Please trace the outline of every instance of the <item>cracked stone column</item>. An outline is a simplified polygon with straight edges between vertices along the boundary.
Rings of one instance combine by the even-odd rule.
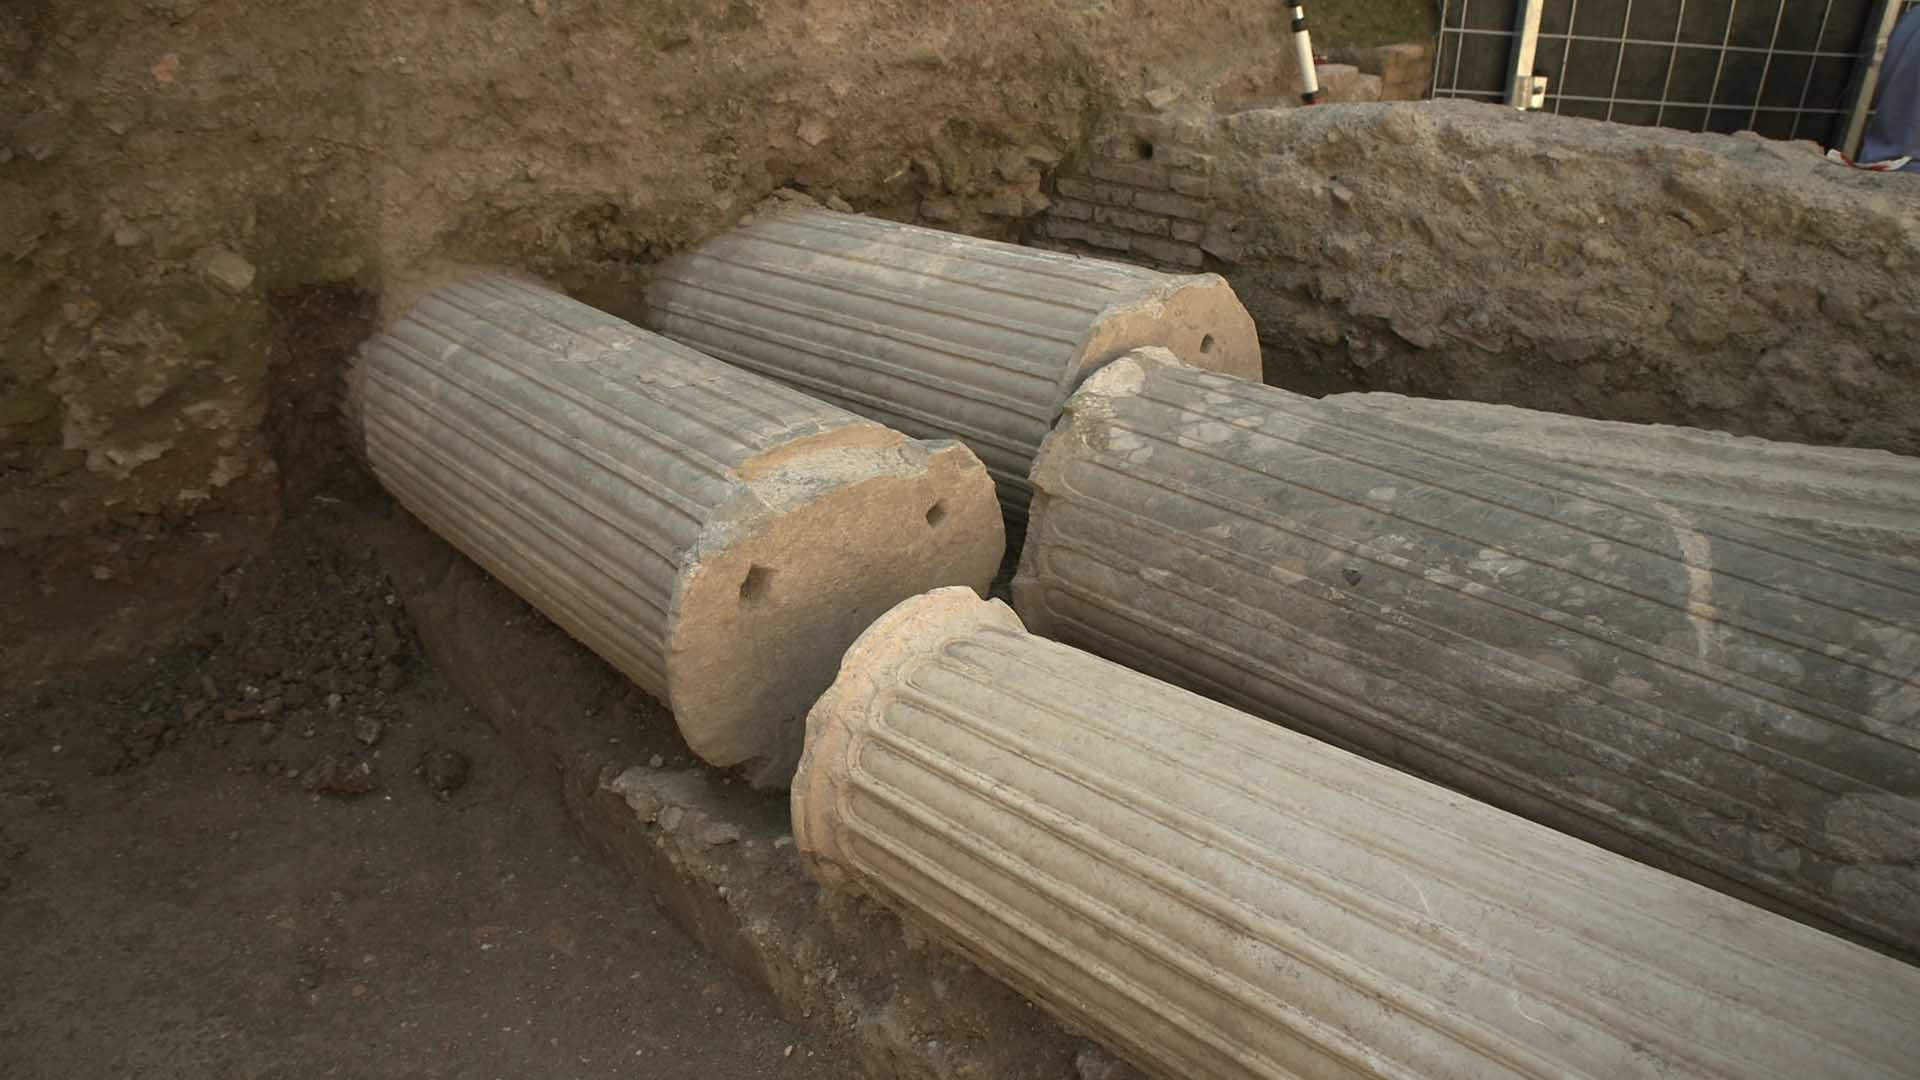
[[[347,415],[375,475],[406,507],[553,620],[670,707],[692,750],[714,765],[749,764],[756,782],[783,787],[799,754],[806,710],[832,679],[841,653],[873,618],[904,597],[941,585],[969,585],[984,593],[1002,557],[1005,540],[991,481],[978,459],[959,443],[917,441],[681,346],[550,291],[497,276],[474,276],[434,290],[362,349],[349,381]]]
[[[798,209],[776,213],[716,237],[656,268],[647,290],[649,326],[713,356],[775,378],[917,437],[959,438],[970,446],[990,468],[1010,515],[1024,516],[1031,459],[1072,390],[1097,367],[1137,346],[1164,345],[1189,363],[1259,381],[1261,375],[1259,346],[1252,320],[1223,278],[1213,274],[1176,275],[828,211]]]
[[[831,886],[860,888],[932,926],[990,971],[1156,1075],[1183,1080],[1294,1077],[1496,1078],[1873,1077],[1917,1074],[1920,1026],[1912,1023],[1920,970],[1087,654],[1028,634],[1007,607],[952,588],[903,602],[858,640],[809,719],[808,748],[792,792],[796,840],[815,875]]]
[[[1676,426],[1596,420],[1494,404],[1408,397],[1389,393],[1351,393],[1323,398],[1328,405],[1361,410],[1393,422],[1469,441],[1478,449],[1629,487],[1644,494],[1701,511],[1733,515],[1864,552],[1920,561],[1920,459],[1879,450],[1805,445]]]
[[[1867,560],[1783,533],[1503,459],[1462,443],[1281,391],[1191,369],[1151,349],[1113,363],[1082,387],[1036,463],[1034,514],[1012,596],[1029,627],[1308,733],[1396,764],[1576,836],[1788,913],[1920,956],[1920,573],[1900,562]]]

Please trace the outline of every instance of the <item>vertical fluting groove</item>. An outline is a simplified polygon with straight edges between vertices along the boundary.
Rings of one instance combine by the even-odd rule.
[[[1553,749],[1576,756],[1582,763],[1616,771],[1645,766],[1652,782],[1675,797],[1719,814],[1737,816],[1762,810],[1758,804],[1703,785],[1683,770],[1627,756],[1601,735],[1618,729],[1608,726],[1537,733],[1527,714],[1499,703],[1475,699],[1473,682],[1416,675],[1379,675],[1379,684],[1394,686],[1401,693],[1361,698],[1322,684],[1302,688],[1304,693],[1327,707],[1352,708],[1367,704],[1398,724],[1416,724],[1420,713],[1407,705],[1430,699],[1469,702],[1482,709],[1483,721],[1517,737],[1538,738]],[[1290,647],[1280,655],[1258,656],[1223,648],[1214,641],[1178,627],[1175,631],[1183,646],[1241,666],[1275,684],[1283,682],[1287,655],[1302,648],[1349,660],[1366,656],[1330,637],[1296,633],[1285,627],[1271,632]],[[1604,710],[1604,718],[1621,726],[1639,724],[1654,732],[1666,717],[1637,707],[1632,701],[1596,695],[1583,696],[1578,701]],[[1062,589],[1092,609],[1130,619],[1139,628],[1152,629],[1158,626],[1142,609],[1084,589]],[[1792,759],[1751,758],[1756,767],[1801,771],[1808,783],[1837,794],[1849,790],[1832,771]],[[1712,738],[1719,733],[1709,726],[1693,725],[1675,731],[1676,736],[1737,757],[1746,757],[1753,749],[1733,740]],[[1189,602],[1216,606],[1222,615],[1247,628],[1260,625],[1219,596],[1205,596]],[[1466,744],[1437,733],[1432,740],[1452,761],[1473,762]],[[1540,778],[1508,768],[1499,770],[1504,779],[1536,785],[1555,783],[1559,778]],[[1801,823],[1789,821],[1784,825],[1805,843],[1816,843],[1816,837]],[[1607,806],[1572,793],[1568,796],[1590,812],[1606,812]],[[1098,628],[1074,619],[1077,633],[1099,634]],[[1072,613],[1053,608],[1055,618],[1072,618]],[[1103,646],[1123,639],[1102,635]]]
[[[1457,440],[1483,462],[1491,452],[1532,465],[1544,465],[1590,479],[1601,479],[1708,513],[1736,515],[1803,539],[1811,537],[1878,554],[1920,560],[1920,460],[1877,450],[1802,445],[1671,426],[1604,421],[1484,403],[1412,398],[1386,393],[1354,393],[1326,398],[1328,404],[1363,411],[1377,422],[1420,429]]]
[[[411,318],[419,327],[468,352],[485,356],[506,373],[535,385],[581,408],[621,433],[646,442],[660,451],[677,457],[688,467],[701,473],[710,481],[723,481],[727,469],[720,461],[698,450],[682,451],[680,441],[664,431],[628,421],[629,412],[602,397],[542,371],[533,363],[525,362],[506,353],[490,354],[485,351],[488,347],[478,336],[465,333],[419,310]],[[585,364],[579,364],[595,376],[601,375]],[[717,432],[725,429],[702,425]],[[451,383],[453,377],[441,375]],[[400,333],[413,329],[405,326]]]
[[[1797,538],[1496,456],[1476,465],[1464,443],[1361,413],[1202,373],[1140,353],[1087,384],[1044,449],[1033,476],[1039,492],[1014,599],[1036,631],[1104,653],[1642,859],[1911,954],[1920,948],[1920,601],[1908,573]]]
[[[1481,552],[1491,551],[1519,563],[1527,563],[1614,591],[1635,603],[1670,610],[1746,632],[1765,642],[1823,654],[1828,660],[1889,679],[1912,680],[1914,672],[1896,662],[1883,665],[1845,641],[1797,633],[1784,624],[1760,624],[1737,609],[1719,606],[1702,611],[1692,598],[1680,604],[1619,574],[1602,574],[1591,561],[1554,554],[1544,557],[1528,550],[1516,550],[1484,534],[1467,535],[1404,516],[1363,497],[1353,497],[1366,478],[1354,480],[1345,493],[1298,482],[1300,490],[1348,502],[1390,520],[1486,545]],[[1695,527],[1691,530],[1715,538],[1720,558],[1715,566],[1702,565],[1682,545],[1673,560],[1691,571],[1709,571],[1724,580],[1789,595],[1804,611],[1863,620],[1869,625],[1855,639],[1871,639],[1876,628],[1913,633],[1915,613],[1920,613],[1920,594],[1909,594],[1897,584],[1901,568],[1888,566],[1888,581],[1855,594],[1863,610],[1840,607],[1803,588],[1790,576],[1770,583],[1725,567],[1729,544],[1748,554],[1781,560],[1779,552]],[[1657,649],[1602,626],[1596,628],[1496,585],[1480,585],[1474,596],[1555,624],[1568,632],[1636,652],[1646,658],[1772,701],[1796,696],[1795,707],[1814,712],[1813,704],[1835,704],[1805,691],[1804,683],[1765,679],[1686,657],[1670,649]],[[1305,541],[1388,565],[1366,542],[1289,524],[1285,519],[1252,511],[1245,504],[1231,505],[1215,502],[1208,509],[1242,519],[1260,518],[1265,525]],[[1666,558],[1659,550],[1617,535],[1566,524],[1548,516],[1428,478],[1431,485],[1460,504],[1478,503],[1497,511],[1512,511],[1583,538],[1609,540]],[[1343,457],[1312,441],[1259,431],[1246,433],[1246,439],[1278,441],[1303,454],[1322,455],[1381,474],[1373,479],[1411,476],[1413,472],[1393,473],[1394,465],[1374,455]],[[1874,717],[1859,713],[1850,725],[1831,715],[1815,714],[1838,726],[1920,749],[1920,732],[1905,726],[1894,731],[1866,732]],[[1156,441],[1172,450],[1207,458],[1217,465],[1235,465],[1231,459],[1205,449],[1182,447],[1150,424],[1131,430],[1136,437]],[[1142,400],[1160,407],[1162,420],[1178,415],[1220,421],[1216,414],[1143,394]],[[1424,572],[1428,583],[1465,592],[1466,579],[1428,567]],[[1362,445],[1384,440],[1369,431],[1343,432]],[[1105,466],[1114,476],[1137,480],[1139,475]],[[1183,496],[1208,503],[1206,496],[1186,488]],[[1890,593],[1902,601],[1873,603]]]
[[[591,369],[608,389],[668,405],[680,405],[687,394],[747,414],[747,424],[729,416],[714,417],[709,409],[676,409],[669,420],[699,433],[703,443],[712,435],[724,444],[740,441],[755,452],[784,439],[791,428],[817,423],[815,402],[776,383],[736,377],[711,365],[709,357],[677,342],[644,331],[582,304],[556,309],[550,295],[501,278],[455,282],[445,291],[458,296],[463,288],[492,288],[526,320],[550,322],[600,347],[558,357],[535,341],[530,344],[568,363],[544,374],[561,379],[574,364]],[[619,364],[621,354],[644,348],[645,364]],[[511,334],[513,330],[484,312],[474,316]],[[426,308],[445,300],[437,293],[422,300]],[[667,444],[679,448],[691,440],[682,438]],[[543,374],[534,369],[529,378]]]
[[[986,349],[965,347],[926,335],[894,329],[880,323],[837,314],[832,308],[798,303],[662,274],[656,280],[707,296],[721,298],[758,313],[758,317],[727,318],[718,312],[722,305],[710,304],[699,307],[684,303],[670,305],[665,310],[740,333],[758,335],[823,359],[869,365],[874,371],[902,378],[919,374],[928,385],[954,397],[1051,419],[1051,410],[1019,394],[985,384],[976,386],[925,374],[945,360],[1005,372],[1012,379],[994,378],[1017,386],[1030,385],[1038,393],[1052,387],[1056,380],[1044,372],[1005,362],[1005,357]],[[785,315],[849,337],[882,342],[890,352],[924,355],[924,360],[915,364],[886,363],[868,351],[812,343],[800,335],[771,333],[764,328]]]
[[[672,565],[675,553],[686,545],[701,516],[701,504],[662,481],[646,476],[619,459],[586,445],[559,428],[497,396],[472,389],[458,377],[441,378],[440,387],[480,403],[486,410],[477,414],[444,397],[435,403],[426,389],[390,366],[367,374],[392,394],[375,407],[386,414],[408,406],[413,422],[433,425],[448,439],[467,442],[514,465],[522,473],[595,518],[621,530],[664,564]],[[607,494],[590,491],[591,480],[567,477],[550,465],[554,455],[577,455],[631,484],[652,493],[674,516],[664,525],[616,506]],[[548,449],[545,461],[537,451],[522,452],[485,422],[489,413],[537,432]]]
[[[937,279],[975,286],[1004,298],[1031,300],[1083,314],[1094,314],[1099,307],[1097,291],[1125,287],[1124,282],[1153,280],[1154,271],[1122,263],[1079,259],[1063,262],[1054,252],[969,238],[936,230],[901,225],[890,234],[891,243],[925,254],[941,256],[942,261],[981,268],[977,276],[935,275]],[[788,215],[773,222],[768,234],[778,236],[783,231],[808,231],[858,239],[870,234],[870,219],[841,215]],[[1059,281],[1074,287],[1072,292],[1049,292],[1046,284]],[[882,260],[870,260],[876,266],[892,265]],[[1018,283],[1009,279],[1022,274]]]
[[[458,459],[449,457],[433,440],[418,433],[431,422],[418,415],[400,416],[382,410],[369,416],[369,437],[382,440],[383,470],[393,471],[404,467],[396,459],[412,460],[411,477],[429,477],[440,493],[453,499],[451,505],[471,505],[475,514],[492,514],[496,525],[502,520],[516,521],[539,534],[540,541],[527,555],[545,551],[549,557],[565,556],[603,580],[611,595],[629,594],[650,610],[639,613],[641,627],[663,624],[671,595],[661,587],[672,580],[675,564],[641,545],[622,542],[624,535],[594,537],[585,522],[564,530],[557,523],[569,515],[528,496],[524,486],[545,483],[537,474],[521,474],[513,478],[518,483],[504,487],[473,472]],[[647,558],[652,573],[632,574],[629,558]],[[419,465],[438,466],[423,472]],[[657,646],[664,644],[650,631]]]
[[[575,596],[596,610],[610,626],[630,622],[656,668],[665,646],[662,630],[668,598],[657,583],[626,572],[619,558],[581,547],[553,518],[524,508],[507,493],[482,482],[464,482],[461,472],[408,430],[379,415],[371,418],[367,436],[387,460],[379,469],[383,481],[406,486],[409,496],[437,507],[443,519],[457,521],[461,514],[473,515],[516,560],[528,563],[528,579],[548,582],[553,590]],[[638,606],[620,602],[623,595],[639,602]],[[581,579],[596,578],[596,588]]]
[[[1001,808],[1109,865],[1129,866],[1167,900],[1185,904],[1241,934],[1276,944],[1329,979],[1389,1003],[1415,1021],[1499,1059],[1523,1057],[1485,1040],[1486,1032],[1453,1009],[1442,1010],[1398,985],[1366,985],[1336,954],[1148,850],[1132,848],[1021,793],[996,788],[994,778],[958,766],[935,747],[883,721],[874,730],[873,741],[980,799],[993,792]],[[1128,807],[1178,836],[1179,850],[1219,850],[1319,900],[1344,909],[1384,933],[1399,933],[1412,909],[1394,913],[1326,875],[1248,850],[1254,842],[1215,825],[1182,805],[1078,759],[1063,759],[1041,740],[1021,738],[980,719],[996,714],[995,704],[982,703],[972,710],[946,706],[917,687],[928,674],[968,674],[945,665],[954,648],[907,680],[898,702],[930,716],[945,734],[958,729],[1092,793]],[[1384,851],[1435,887],[1459,887],[1459,882],[1391,844],[1392,826],[1378,821],[1368,831],[1343,834],[1322,828],[1308,813],[1290,812],[1237,777],[1189,765],[1176,757],[1158,753],[1125,730],[1100,722],[1097,710],[1084,717],[1034,695],[1009,691],[1044,678],[1045,672],[1021,665],[1017,654],[993,646],[990,632],[965,645],[998,653],[997,684],[989,688],[1013,700],[1004,706],[1045,712],[1058,723],[1087,723],[1103,738],[1143,751],[1166,767],[1163,791],[1181,791],[1204,783],[1227,789],[1296,829],[1330,833],[1337,840]],[[1202,980],[1217,971],[1204,959],[1161,935],[1127,923],[1117,910],[1054,876],[1045,865],[1028,864],[1024,869],[1083,917],[1112,925],[1109,933]],[[1605,1028],[1641,1026],[1681,1035],[1657,1014],[1625,1012],[1606,999],[1566,1000],[1554,990],[1555,975],[1513,950],[1501,951],[1517,986],[1567,1017]],[[1259,987],[1222,973],[1239,998],[1268,998]],[[1457,963],[1479,963],[1485,955],[1421,944]],[[938,834],[957,828],[953,822],[922,812],[919,825]],[[1258,763],[1311,784],[1312,777],[1267,759]],[[857,781],[872,795],[887,785],[863,771]],[[1618,950],[1596,939],[1593,948],[1608,959],[1622,959]],[[1727,1000],[1710,988],[1674,986],[1677,990]],[[1675,985],[1663,972],[1646,975],[1651,982]],[[1787,1017],[1766,1016],[1768,1023],[1792,1023]],[[1206,737],[1189,726],[1182,734]],[[1553,1075],[1538,1062],[1540,1075]]]
[[[756,455],[800,434],[860,421],[565,298],[499,277],[459,280],[429,294],[387,332],[363,346],[359,414],[370,464],[385,485],[435,529],[654,694],[666,697],[668,620],[681,562],[711,514],[739,491],[732,470]]]
[[[1079,334],[1003,316],[993,318],[982,311],[938,302],[914,291],[887,288],[870,284],[862,286],[818,280],[785,269],[776,261],[698,253],[692,261],[718,267],[743,270],[842,298],[851,303],[863,305],[889,305],[994,332],[1021,335],[1069,348],[1077,344]],[[1045,378],[1046,367],[1021,362],[1019,358],[948,346],[956,357],[977,360],[1014,373]],[[841,322],[831,315],[832,307],[808,305],[803,313],[826,322]],[[803,245],[773,241],[772,246],[803,254],[810,250]],[[737,293],[714,289],[722,294],[738,297]],[[1002,290],[989,290],[1002,297],[1009,295]]]
[[[1465,467],[1466,475],[1502,476],[1524,488],[1544,482],[1607,509],[1645,520],[1648,498],[1623,485],[1592,484],[1524,468],[1523,462],[1504,472],[1499,461],[1476,461],[1458,456],[1458,445],[1450,440],[1428,440],[1424,446],[1418,436],[1369,424],[1342,424],[1338,428],[1349,443],[1375,447],[1367,457],[1355,456],[1349,460],[1387,473],[1413,468],[1424,458],[1442,462],[1450,469]],[[1862,598],[1869,601],[1888,593],[1901,599],[1882,603],[1876,611],[1839,609],[1842,613],[1893,619],[1920,609],[1920,578],[1907,566],[1882,560],[1858,559],[1835,547],[1804,543],[1788,544],[1784,554],[1777,532],[1754,528],[1735,517],[1710,515],[1691,522],[1689,528],[1720,545],[1733,544],[1746,553],[1785,561],[1801,560],[1809,549],[1818,553],[1823,573],[1847,575],[1876,587]],[[1419,478],[1453,494],[1542,520],[1558,519],[1497,498],[1491,493],[1452,488],[1434,478],[1445,474],[1428,468]],[[1824,597],[1801,587],[1791,576],[1764,581],[1744,576],[1739,580],[1792,595],[1798,601],[1833,607]],[[1332,453],[1319,445],[1262,431],[1260,436],[1293,443],[1303,450]],[[1244,402],[1259,401],[1261,388],[1227,387],[1228,393]],[[1604,531],[1582,523],[1581,531],[1615,542],[1630,542],[1613,531]],[[1682,547],[1677,559],[1698,565],[1699,558]],[[1577,560],[1561,559],[1557,568],[1577,567]],[[1866,567],[1870,576],[1862,576],[1857,567]],[[1640,543],[1644,550],[1667,554]],[[1220,419],[1203,410],[1201,415]]]
[[[863,365],[877,373],[904,380],[912,379],[949,396],[1026,417],[1045,429],[1054,412],[1019,396],[988,388],[970,386],[929,373],[926,368],[885,362],[859,350],[809,341],[803,337],[767,328],[762,321],[729,318],[723,314],[678,303],[662,304],[662,310],[737,337],[777,345],[828,363],[847,363]],[[875,333],[872,337],[900,341],[899,336]],[[986,429],[976,428],[977,434],[988,435]],[[742,351],[741,355],[752,357],[754,353]],[[768,365],[766,360],[756,360],[762,366]]]
[[[1005,608],[947,590],[901,604],[849,650],[840,678],[810,716],[808,754],[794,788],[795,832],[805,856],[828,883],[854,884],[935,925],[990,969],[1161,1077],[1768,1077],[1917,1075],[1920,1032],[1907,1015],[1920,971],[1078,651],[1024,634]]]
[[[634,641],[636,621],[617,612],[610,613],[603,602],[573,584],[573,576],[556,568],[542,545],[519,542],[507,525],[493,544],[477,544],[468,539],[471,524],[435,484],[402,465],[389,467],[416,486],[405,499],[410,510],[439,535],[452,538],[455,546],[520,596],[528,599],[570,634],[641,685],[665,685],[666,673],[659,665],[659,646],[652,643],[651,649]],[[392,474],[383,477],[383,482],[392,483]]]
[[[666,262],[650,279],[646,295],[650,325],[662,333],[920,436],[963,440],[993,468],[1009,512],[1022,515],[1030,494],[1026,470],[1067,394],[1088,371],[1135,344],[1163,344],[1191,353],[1194,362],[1258,378],[1258,347],[1250,319],[1217,275],[1177,276],[825,211],[789,210],[762,217]]]
[[[985,591],[1004,555],[1004,531],[988,471],[958,444],[921,442],[554,293],[491,276],[453,282],[424,296],[389,330],[366,343],[348,374],[345,414],[375,476],[427,525],[668,706],[691,751],[714,766],[739,768],[754,787],[785,788],[800,753],[800,718],[831,680],[840,654],[865,625],[903,597],[954,584]]]
[[[1296,543],[1321,546],[1387,570],[1421,573],[1429,585],[1497,606],[1515,617],[1545,623],[1568,634],[1624,650],[1678,673],[1709,681],[1783,707],[1805,710],[1846,730],[1913,748],[1912,732],[1868,730],[1869,718],[1854,716],[1852,724],[1817,708],[1833,704],[1803,692],[1801,687],[1720,669],[1674,649],[1659,647],[1603,626],[1572,618],[1519,593],[1477,583],[1436,568],[1423,568],[1363,543],[1289,523],[1285,518],[1264,514],[1243,502],[1212,498],[1195,490],[1152,484],[1165,491],[1173,491],[1214,513],[1255,521]],[[1089,498],[1076,504],[1071,512],[1097,514],[1115,531],[1152,533],[1158,541],[1183,544],[1224,572],[1285,577],[1286,582],[1316,591],[1316,597],[1328,603],[1384,613],[1384,608],[1361,598],[1328,590],[1304,575],[1287,573],[1202,538],[1189,537],[1128,512],[1131,500],[1103,501]],[[1212,589],[1203,584],[1166,577],[1158,584],[1169,591],[1204,590],[1223,605],[1237,606],[1237,590]],[[1829,659],[1897,679],[1901,673],[1879,669],[1835,644],[1823,649]],[[1412,618],[1428,634],[1465,643],[1474,640],[1447,622]],[[1691,617],[1692,610],[1622,588],[1623,597]],[[1083,464],[1125,480],[1142,480],[1101,461]],[[1103,556],[1063,543],[1062,549],[1097,559],[1125,558],[1121,548]],[[1513,664],[1539,667],[1538,663],[1502,649]],[[1155,568],[1145,561],[1132,564],[1139,575],[1152,578]],[[1612,590],[1612,584],[1584,576],[1574,567],[1567,572]],[[1489,547],[1518,562],[1528,562],[1524,554]],[[1785,642],[1802,649],[1815,649],[1817,641]],[[1618,693],[1603,695],[1613,701],[1629,700]],[[1560,566],[1542,562],[1541,566],[1560,571]]]

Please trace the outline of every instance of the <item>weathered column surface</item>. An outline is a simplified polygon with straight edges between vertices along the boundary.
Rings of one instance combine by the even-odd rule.
[[[1841,925],[1910,956],[1920,954],[1920,571],[1851,557],[1839,549],[1513,462],[1282,391],[1193,370],[1146,350],[1112,364],[1083,387],[1035,465],[1035,511],[1012,596],[1030,628],[1421,774],[1593,842],[1809,919]]]
[[[1174,1079],[1385,1077],[1403,1078],[1878,1077],[1920,1075],[1919,970],[1081,652],[1025,633],[1006,606],[948,589],[902,603],[859,639],[809,719],[808,750],[792,793],[797,844],[823,882],[860,887],[928,922],[1006,981],[1158,1075]]]
[[[902,598],[941,585],[988,586],[1005,544],[991,481],[976,457],[956,442],[919,442],[632,326],[554,292],[490,275],[440,287],[362,349],[347,395],[372,469],[403,504],[540,610],[671,707],[692,750],[717,766],[756,761],[759,781],[784,785],[800,750],[805,711],[832,680],[842,650],[878,615]]]
[[[1195,365],[1259,380],[1259,345],[1251,318],[1218,274],[1180,276],[845,214],[801,209],[773,214],[726,233],[660,266],[647,289],[649,326],[711,355],[775,378],[915,436],[960,438],[987,462],[1010,512],[1024,514],[1031,460],[1071,390],[1098,366],[1138,345],[1163,345]]]
[[[1804,445],[1683,427],[1596,420],[1495,404],[1409,397],[1387,393],[1353,393],[1323,398],[1327,404],[1369,411],[1398,423],[1472,441],[1477,448],[1627,486],[1647,495],[1699,510],[1733,515],[1873,554],[1920,560],[1920,459],[1878,450]]]

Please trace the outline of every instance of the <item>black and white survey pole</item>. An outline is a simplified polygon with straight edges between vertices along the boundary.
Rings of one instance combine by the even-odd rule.
[[[1307,105],[1319,104],[1321,94],[1304,5],[1292,3],[1289,7],[1291,14],[1291,28],[1302,81],[1301,99]]]

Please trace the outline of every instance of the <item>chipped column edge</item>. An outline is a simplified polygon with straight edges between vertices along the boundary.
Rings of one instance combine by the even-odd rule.
[[[790,791],[791,818],[797,845],[814,878],[830,888],[859,890],[857,878],[844,870],[845,861],[829,822],[828,806],[838,806],[855,764],[852,758],[857,734],[853,721],[864,714],[863,705],[887,687],[908,657],[929,654],[948,640],[982,626],[997,625],[1023,631],[1019,617],[1001,600],[985,600],[971,587],[943,587],[903,600],[872,623],[845,652],[835,681],[810,710],[806,723],[806,747]],[[944,632],[936,635],[919,634],[914,628],[936,622],[948,624]]]
[[[1032,496],[1016,572],[1010,586],[1014,607],[1030,632],[1043,637],[1054,637],[1045,606],[1037,601],[1041,575],[1040,554],[1049,534],[1049,516],[1055,488],[1063,484],[1064,461],[1072,452],[1068,446],[1089,441],[1111,415],[1110,401],[1139,394],[1146,386],[1149,366],[1161,364],[1185,365],[1169,350],[1156,345],[1132,350],[1094,372],[1066,399],[1061,417],[1040,445],[1029,474]]]
[[[914,439],[877,422],[846,414],[847,422],[772,448],[735,469],[736,490],[713,510],[677,569],[667,616],[667,705],[687,701],[687,634],[698,628],[685,615],[711,566],[778,533],[788,518],[889,481],[921,481],[951,507],[961,539],[948,538],[953,561],[977,564],[948,578],[961,590],[984,596],[1005,553],[1006,532],[992,478],[982,460],[965,444],[955,439]],[[708,731],[697,724],[680,724],[681,734],[701,758],[719,767],[754,765],[757,786],[782,787],[800,755],[800,747],[765,741],[750,748],[737,744],[733,729]],[[964,558],[964,550],[977,550],[978,558]],[[806,710],[797,710],[794,719],[804,719]]]
[[[1236,341],[1237,348],[1225,363],[1217,365],[1197,364],[1192,365],[1257,382],[1262,380],[1263,364],[1257,325],[1226,277],[1214,272],[1175,274],[1150,271],[1161,279],[1147,287],[1116,297],[1099,312],[1078,344],[1062,375],[1058,391],[1063,401],[1090,377],[1121,356],[1151,347],[1167,351],[1177,362],[1188,363],[1166,344],[1137,344],[1112,351],[1099,348],[1102,331],[1114,323],[1144,312],[1150,314],[1153,322],[1160,322],[1166,308],[1194,300],[1230,303],[1222,317],[1234,325],[1219,325],[1218,330]]]

